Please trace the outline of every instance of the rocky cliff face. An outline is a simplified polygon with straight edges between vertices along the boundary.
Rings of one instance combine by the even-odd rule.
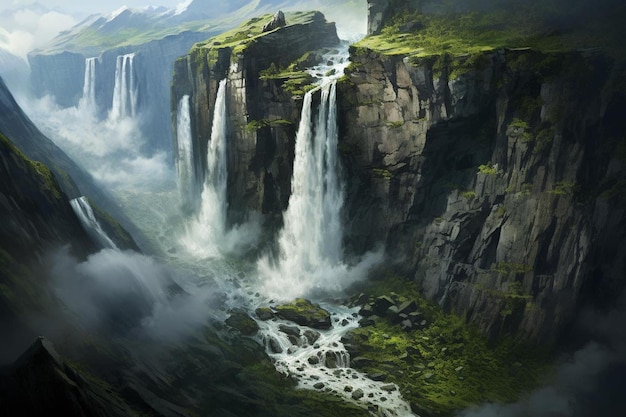
[[[514,330],[538,340],[552,340],[571,319],[581,304],[596,297],[608,304],[607,296],[623,286],[625,221],[623,184],[626,180],[624,142],[626,99],[624,76],[608,56],[590,51],[544,55],[530,50],[501,50],[469,58],[441,56],[419,59],[379,55],[366,49],[352,49],[353,66],[347,81],[341,84],[341,143],[348,193],[346,211],[348,248],[359,254],[382,239],[393,254],[399,254],[406,269],[422,286],[424,294],[448,309],[460,314],[492,335]]]
[[[299,117],[299,99],[281,87],[285,78],[260,79],[260,73],[273,65],[278,68],[284,68],[307,52],[321,48],[337,45],[339,41],[334,23],[328,23],[321,13],[314,12],[299,17],[296,24],[292,23],[288,14],[286,26],[257,37],[243,48],[239,46],[225,46],[218,42],[199,46],[176,62],[171,103],[175,122],[177,105],[181,97],[189,94],[192,105],[192,129],[194,141],[194,155],[203,173],[206,169],[207,144],[210,139],[215,101],[219,81],[225,78],[229,79],[227,98],[229,121],[228,200],[230,221],[242,221],[251,210],[279,215],[286,206],[289,199],[295,131]]]

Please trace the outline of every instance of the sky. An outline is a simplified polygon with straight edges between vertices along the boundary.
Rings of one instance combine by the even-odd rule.
[[[56,36],[60,31],[65,30],[80,22],[84,18],[94,13],[108,14],[124,6],[135,8],[141,8],[151,5],[173,8],[183,3],[183,0],[137,0],[50,0],[43,1],[26,0],[7,0],[0,5],[0,47],[25,59],[28,52],[44,45]]]

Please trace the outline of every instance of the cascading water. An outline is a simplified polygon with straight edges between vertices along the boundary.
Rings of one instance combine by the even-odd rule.
[[[263,294],[268,298],[288,300],[304,295],[335,294],[354,279],[354,271],[343,263],[342,250],[342,231],[340,215],[344,197],[337,154],[338,137],[336,100],[336,79],[341,76],[348,63],[347,48],[342,54],[326,56],[325,62],[331,62],[335,65],[314,67],[311,71],[312,75],[333,74],[329,77],[322,76],[321,86],[305,94],[296,141],[291,195],[288,208],[284,215],[284,226],[279,237],[279,253],[276,262],[267,257],[260,260],[258,266]],[[327,390],[365,408],[376,409],[377,416],[413,416],[410,407],[403,399],[396,385],[374,381],[349,367],[350,357],[340,339],[357,326],[359,317],[355,310],[333,305],[326,308],[333,313],[333,328],[318,332],[277,319],[259,322],[261,342],[265,344],[268,355],[273,358],[277,370],[295,377],[301,388]],[[316,118],[313,106],[313,94],[321,95]]]
[[[118,247],[102,228],[95,216],[91,206],[88,201],[84,196],[83,196],[70,200],[70,204],[74,212],[78,218],[82,226],[94,242],[98,244],[103,249],[107,248],[117,250]]]
[[[276,262],[267,257],[259,261],[259,271],[264,280],[265,293],[274,298],[291,299],[315,291],[335,291],[340,289],[340,281],[336,279],[338,275],[343,275],[346,269],[342,262],[342,231],[340,214],[343,203],[343,192],[339,177],[339,168],[337,156],[336,79],[341,72],[335,69],[335,76],[329,80],[324,80],[321,87],[310,91],[305,96],[296,141],[292,185],[292,192],[287,210],[284,215],[284,226],[279,237],[279,253]],[[321,96],[317,117],[315,117],[312,104],[314,94],[319,92]]]
[[[182,201],[183,207],[190,208],[195,206],[196,200],[197,177],[195,169],[191,127],[190,106],[190,99],[189,95],[185,95],[180,99],[177,110],[177,118],[176,135],[177,145],[176,166],[178,177],[178,185]]]
[[[109,114],[109,118],[113,120],[118,120],[122,118],[135,116],[137,108],[137,88],[134,71],[134,61],[135,53],[118,56],[116,61],[115,82],[114,87],[112,107]]]
[[[207,156],[207,171],[201,197],[201,205],[199,214],[193,222],[188,226],[186,235],[181,239],[181,243],[192,255],[204,258],[220,256],[219,244],[225,235],[226,214],[227,206],[226,198],[227,178],[227,155],[226,151],[227,121],[226,93],[227,89],[227,80],[223,79],[219,84],[215,105],[211,137],[208,147]]]
[[[85,69],[83,91],[82,97],[79,103],[79,107],[88,111],[95,112],[96,102],[95,92],[96,72],[96,57],[91,57],[85,59]]]

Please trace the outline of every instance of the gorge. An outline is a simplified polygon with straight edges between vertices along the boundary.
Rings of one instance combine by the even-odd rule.
[[[618,393],[620,383],[598,394],[624,371],[623,340],[617,324],[623,315],[626,217],[624,213],[626,74],[620,41],[596,22],[615,25],[626,9],[607,1],[591,14],[584,1],[561,14],[525,8],[515,16],[491,2],[405,2],[369,0],[368,36],[354,43],[339,40],[336,28],[321,12],[285,12],[286,25],[263,31],[272,14],[243,19],[240,26],[217,33],[204,32],[175,57],[165,54],[173,70],[166,84],[144,77],[143,51],[129,48],[79,58],[83,85],[66,99],[78,111],[89,108],[100,124],[142,121],[167,134],[154,143],[172,153],[174,188],[102,190],[77,166],[50,143],[29,121],[2,83],[0,126],[4,175],[1,204],[7,223],[2,229],[1,330],[14,340],[2,349],[3,363],[9,363],[40,333],[54,342],[63,357],[56,354],[47,339],[38,339],[19,360],[0,369],[0,404],[16,415],[29,415],[28,403],[41,403],[73,415],[86,415],[227,416],[367,415],[400,416],[560,416],[617,415],[626,408]],[[30,387],[45,385],[49,375],[63,375],[59,393],[79,387],[67,404]],[[157,95],[172,117],[149,116],[145,106]],[[103,106],[100,83],[108,77],[110,97]],[[580,27],[564,24],[589,11]],[[53,57],[31,56],[34,78],[42,79],[33,62]]]

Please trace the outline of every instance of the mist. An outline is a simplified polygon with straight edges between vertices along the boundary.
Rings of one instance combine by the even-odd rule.
[[[52,290],[68,309],[77,324],[85,331],[119,335],[142,335],[166,342],[176,340],[220,315],[220,293],[209,286],[199,287],[195,285],[189,286],[192,278],[181,270],[175,271],[149,257],[136,252],[105,249],[90,256],[85,261],[79,261],[69,253],[68,248],[62,248],[48,256],[49,283]],[[193,291],[185,291],[184,286]]]
[[[565,354],[560,358],[555,372],[546,385],[534,391],[516,403],[510,404],[488,404],[460,412],[457,417],[585,417],[626,415],[626,382],[626,329],[623,325],[626,321],[626,297],[623,297],[617,308],[609,312],[587,311],[583,313],[575,333],[579,340],[588,340],[582,347],[570,354]]]
[[[39,99],[31,99],[23,96],[19,99],[20,105],[40,129],[77,162],[90,172],[102,185],[111,190],[135,190],[156,192],[175,188],[175,175],[169,156],[163,151],[151,154],[143,154],[141,148],[149,143],[140,130],[141,116],[99,120],[90,109],[79,106],[66,108],[59,107],[50,96]]]

